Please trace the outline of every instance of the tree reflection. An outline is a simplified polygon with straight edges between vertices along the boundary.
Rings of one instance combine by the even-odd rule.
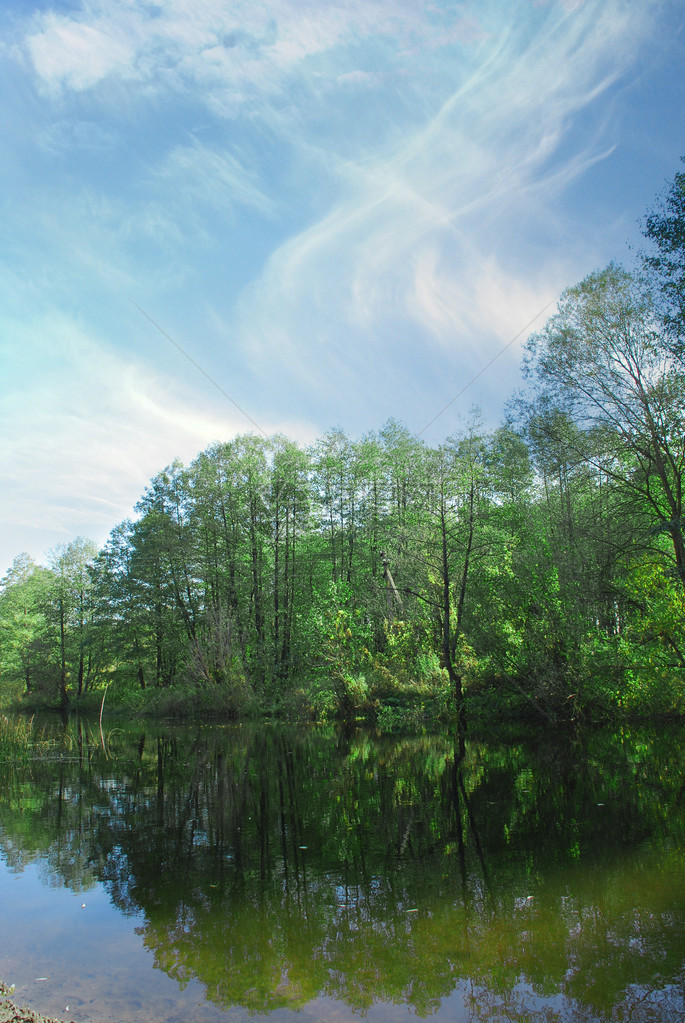
[[[319,729],[233,727],[152,734],[118,731],[105,743],[80,722],[73,729],[72,753],[53,764],[37,760],[25,770],[4,770],[1,843],[7,862],[16,868],[39,856],[53,879],[76,890],[101,880],[124,913],[144,913],[141,934],[157,965],[183,985],[196,977],[214,1003],[265,1013],[281,1007],[295,1009],[324,994],[362,1013],[377,1002],[411,1006],[418,1015],[430,1015],[450,996],[462,998],[473,1019],[594,1019],[622,1013],[634,1020],[668,1018],[681,1011],[685,940],[685,895],[683,779],[676,742],[653,736],[598,736],[534,748],[523,743],[492,746],[437,735],[400,739]]]

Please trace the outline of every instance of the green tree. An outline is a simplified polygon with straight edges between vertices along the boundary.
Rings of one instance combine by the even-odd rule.
[[[21,695],[22,691],[27,695],[44,686],[49,668],[50,639],[48,622],[46,618],[47,594],[52,581],[51,573],[37,566],[27,554],[22,554],[15,558],[9,570],[0,583],[0,676],[3,692],[11,698]]]
[[[148,609],[148,595],[145,574],[136,573],[133,566],[136,553],[134,542],[135,530],[133,522],[126,520],[114,528],[105,544],[95,560],[91,573],[93,580],[93,626],[96,645],[104,664],[126,690],[130,684],[144,691],[148,682],[155,678],[155,645],[154,620]]]
[[[97,546],[91,541],[80,537],[73,541],[54,548],[49,558],[54,581],[50,593],[50,615],[57,634],[57,645],[59,664],[59,700],[62,707],[66,707],[69,701],[69,689],[75,686],[77,695],[82,696],[85,680],[86,686],[90,681],[91,662],[88,657],[91,635],[92,613],[90,569],[97,553]]]
[[[678,172],[665,193],[645,218],[643,232],[652,248],[642,255],[649,280],[660,299],[659,307],[673,350],[681,360],[685,355],[685,172]]]
[[[201,581],[198,574],[195,535],[190,522],[192,503],[187,470],[177,461],[154,477],[136,508],[140,516],[133,526],[131,537],[130,569],[136,581],[138,598],[146,610],[154,637],[155,655],[155,684],[164,687],[171,685],[182,672],[189,644],[197,638],[201,599]]]
[[[294,629],[303,609],[302,565],[304,556],[303,541],[309,529],[311,509],[311,496],[309,476],[310,460],[308,454],[285,437],[277,437],[273,439],[273,451],[269,492],[269,506],[272,524],[271,535],[273,574],[272,590],[273,604],[272,636],[273,640],[273,674],[283,682],[292,675],[294,667],[301,661],[302,649]]]
[[[584,440],[577,448],[577,457],[591,460],[624,494],[648,513],[654,526],[669,532],[675,570],[685,588],[685,546],[682,529],[685,416],[685,383],[655,325],[650,301],[624,269],[612,264],[601,272],[592,274],[562,295],[557,312],[528,344],[527,369],[551,404],[570,415]],[[593,445],[584,444],[592,431]]]
[[[409,587],[408,591],[421,602],[432,620],[435,638],[452,690],[454,705],[459,718],[463,717],[464,677],[471,650],[467,625],[474,574],[481,571],[483,559],[491,552],[492,537],[488,535],[486,525],[491,499],[487,469],[487,440],[474,419],[462,436],[451,439],[439,449],[425,453],[423,496],[415,490],[412,495],[413,513],[405,515],[403,537],[405,545],[420,573],[418,588]]]

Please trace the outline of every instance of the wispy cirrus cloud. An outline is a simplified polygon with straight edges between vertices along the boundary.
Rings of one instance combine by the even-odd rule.
[[[246,417],[224,400],[198,400],[197,388],[184,386],[161,368],[152,373],[148,362],[119,353],[72,318],[41,315],[5,322],[5,345],[0,349],[5,369],[13,375],[14,387],[0,396],[0,452],[5,492],[0,513],[0,558],[12,557],[5,538],[12,538],[13,550],[35,549],[35,535],[50,531],[57,542],[84,533],[100,542],[141,495],[141,485],[175,456],[188,461],[211,442],[253,429]],[[303,441],[311,440],[315,430],[308,424],[293,419],[286,423],[291,435]],[[266,419],[263,429],[271,433],[285,424]],[[164,437],[165,460],[161,460],[160,437]]]
[[[398,385],[393,365],[410,361],[409,350],[442,348],[453,373],[465,364],[475,369],[485,353],[508,339],[567,282],[577,246],[587,248],[587,239],[574,239],[554,205],[556,198],[593,163],[611,151],[602,117],[579,149],[564,150],[570,125],[612,87],[628,65],[632,48],[647,29],[649,11],[611,2],[606,4],[586,3],[582,10],[551,6],[547,22],[533,30],[530,4],[509,5],[513,15],[497,34],[485,25],[476,53],[469,52],[453,76],[453,90],[426,121],[408,132],[400,144],[367,152],[363,161],[339,162],[340,195],[325,216],[275,250],[259,282],[250,286],[239,307],[239,331],[246,347],[266,365],[276,361],[314,392],[324,378],[335,379],[343,393],[363,388],[367,402],[378,381],[365,385],[358,379],[356,360],[349,358],[350,345],[375,349],[393,389]],[[558,250],[535,267],[516,256],[528,248],[525,232],[534,233],[545,220]],[[392,338],[393,358],[384,357],[385,338]]]
[[[108,514],[120,518],[156,467],[249,425],[206,391],[204,381],[131,306],[130,298],[160,323],[265,428],[304,437],[338,422],[356,433],[394,414],[419,429],[560,290],[606,257],[614,221],[627,213],[611,201],[596,219],[577,220],[568,196],[620,146],[621,83],[631,75],[667,0],[339,0],[321,5],[320,0],[78,0],[27,14],[24,5],[1,17],[0,84],[9,100],[0,111],[0,129],[11,144],[0,155],[0,203],[4,241],[0,333],[52,376],[8,363],[0,425],[23,433],[16,457],[8,446],[12,484],[43,529],[40,506],[54,509],[54,529],[89,533],[78,507],[87,509],[99,531]],[[473,389],[496,414],[515,381],[517,354],[515,346]],[[41,498],[30,499],[31,480]]]
[[[232,153],[222,152],[193,138],[188,144],[176,146],[153,172],[156,179],[167,184],[175,193],[179,202],[188,208],[196,204],[230,212],[241,206],[247,207],[263,216],[271,217],[275,215],[276,203],[261,187],[258,174]]]
[[[588,0],[583,4],[530,2],[450,5],[376,0],[325,5],[276,0],[266,3],[187,2],[175,0],[153,7],[133,2],[115,6],[96,0],[79,12],[37,15],[26,43],[39,78],[46,86],[84,92],[108,76],[186,92],[233,121],[246,117],[262,124],[264,146],[243,150],[234,127],[230,146],[190,140],[159,155],[148,176],[166,190],[166,220],[183,224],[191,211],[203,206],[229,213],[242,204],[262,218],[277,218],[297,190],[297,179],[310,184],[314,167],[329,201],[303,229],[294,224],[239,303],[235,321],[243,347],[266,358],[287,353],[305,373],[309,335],[319,351],[322,336],[335,348],[337,331],[362,330],[366,342],[399,314],[421,343],[450,343],[451,332],[464,323],[480,323],[482,335],[504,331],[496,293],[482,282],[500,280],[502,297],[518,291],[534,303],[558,285],[567,263],[563,256],[532,284],[529,269],[523,281],[513,264],[512,241],[528,219],[550,218],[553,198],[608,149],[604,136],[569,154],[562,152],[570,124],[617,81],[645,30],[652,4]],[[287,141],[290,179],[276,201],[268,178],[283,171],[267,164],[262,150]],[[370,142],[366,134],[356,147],[355,119],[379,125],[392,96],[394,120]],[[142,229],[160,219],[153,196],[141,195],[130,221]],[[314,86],[334,93],[321,113],[297,92]],[[343,94],[352,85],[358,92],[349,105]],[[369,98],[370,108],[361,119],[358,106]],[[340,152],[345,138],[352,151]]]
[[[65,13],[50,11],[36,15],[25,44],[44,86],[76,90],[89,89],[106,76],[118,74],[137,79],[158,81],[162,71],[167,80],[182,76],[204,82],[214,78],[217,85],[258,84],[263,92],[279,82],[278,76],[335,47],[371,37],[397,38],[401,47],[436,37],[444,30],[444,22],[462,24],[463,16],[445,15],[438,25],[430,16],[430,8],[417,0],[367,0],[363,3],[353,0],[323,5],[305,0],[238,0],[229,6],[222,0],[188,3],[184,0],[168,0],[158,5],[130,2],[113,5],[105,0],[94,0],[88,6]]]

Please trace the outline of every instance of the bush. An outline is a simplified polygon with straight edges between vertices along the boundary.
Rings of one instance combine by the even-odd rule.
[[[141,712],[157,716],[181,719],[192,717],[233,719],[242,716],[249,716],[255,713],[257,709],[255,698],[250,687],[240,688],[232,684],[198,686],[186,681],[164,689],[146,690]]]

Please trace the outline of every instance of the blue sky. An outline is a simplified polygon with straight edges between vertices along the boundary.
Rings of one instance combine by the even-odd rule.
[[[41,561],[48,548],[83,534],[101,543],[115,524],[128,516],[150,477],[178,456],[186,462],[211,443],[255,428],[152,323],[153,319],[268,434],[279,431],[306,443],[338,425],[355,437],[395,416],[418,433],[532,320],[540,327],[562,289],[612,259],[629,263],[640,240],[638,221],[679,168],[685,149],[685,11],[681,0],[318,0],[5,0],[0,13],[0,473],[0,575],[21,550]],[[431,442],[445,438],[476,401],[493,425],[516,386],[523,334],[424,433]]]

